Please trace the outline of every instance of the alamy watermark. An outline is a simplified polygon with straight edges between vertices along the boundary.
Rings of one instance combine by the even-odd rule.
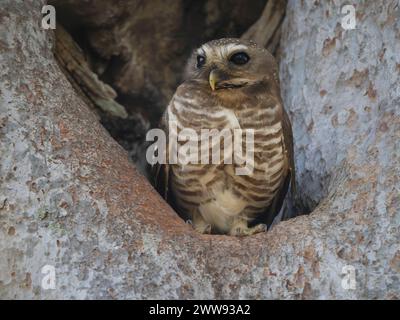
[[[51,29],[53,30],[56,29],[56,10],[54,6],[50,5],[46,5],[42,7],[42,14],[44,15],[42,19],[41,24],[42,28],[46,30]]]
[[[352,30],[356,28],[356,13],[354,5],[344,5],[341,9],[341,14],[344,15],[341,20],[341,27],[346,30]]]
[[[46,265],[42,267],[41,272],[44,276],[42,277],[41,286],[43,290],[52,290],[56,289],[56,274],[55,267],[52,265]]]
[[[356,288],[356,270],[354,266],[350,265],[344,265],[342,269],[342,278],[341,285],[344,290],[355,290]]]
[[[220,130],[214,129],[201,129],[199,132],[191,128],[178,128],[178,123],[175,121],[169,121],[168,138],[162,129],[152,129],[147,132],[146,141],[155,142],[146,150],[146,159],[150,165],[158,164],[178,164],[184,166],[190,164],[233,164],[236,166],[235,171],[235,175],[248,175],[252,173],[254,169],[254,129],[224,129]],[[220,155],[222,150],[223,156]],[[243,149],[243,141],[245,146]]]
[[[355,6],[350,4],[346,4],[340,8],[340,14],[342,15],[341,24],[342,28],[346,30],[352,30],[356,28],[356,13]],[[42,7],[42,14],[44,15],[41,22],[42,28],[46,30],[51,29],[53,30],[56,29],[56,10],[54,6],[50,5],[46,5]]]

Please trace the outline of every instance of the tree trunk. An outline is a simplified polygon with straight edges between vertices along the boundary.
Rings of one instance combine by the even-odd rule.
[[[314,209],[310,215],[297,217],[281,223],[268,233],[243,238],[197,234],[177,216],[130,163],[127,154],[98,122],[96,116],[77,93],[60,69],[53,55],[54,33],[40,28],[42,1],[2,0],[0,9],[0,298],[66,299],[73,298],[163,298],[274,298],[400,298],[400,198],[399,194],[400,158],[400,55],[399,9],[392,0],[379,4],[371,0],[357,5],[357,29],[344,31],[340,25],[339,6],[317,1],[289,1],[282,29],[281,81],[284,101],[292,119],[294,131],[299,201],[304,207]],[[47,275],[42,273],[45,265],[54,266],[56,289],[46,289],[43,282]],[[355,290],[348,280],[355,269]]]

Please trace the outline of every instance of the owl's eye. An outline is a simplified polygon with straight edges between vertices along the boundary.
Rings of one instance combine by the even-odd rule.
[[[197,58],[197,63],[196,67],[199,68],[203,67],[206,61],[206,58],[204,56],[200,55],[198,55]]]
[[[250,57],[244,52],[239,52],[232,55],[229,60],[230,61],[237,65],[243,65],[247,63],[250,59]]]

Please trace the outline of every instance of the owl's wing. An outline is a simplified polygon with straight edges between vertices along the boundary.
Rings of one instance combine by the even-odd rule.
[[[170,175],[169,168],[170,170],[168,163],[164,164],[157,163],[152,166],[151,170],[151,174],[153,178],[153,184],[156,189],[164,199],[168,201],[169,195],[169,173]],[[168,127],[167,112],[165,112],[160,122],[160,128],[164,131],[166,135],[166,140],[168,137]],[[167,139],[166,149],[167,154],[165,159],[168,159],[168,140]]]
[[[289,189],[290,188],[292,198],[295,191],[295,171],[294,160],[293,141],[293,137],[291,125],[289,118],[285,110],[283,110],[282,126],[284,137],[284,143],[283,147],[286,154],[286,158],[287,168],[285,177],[282,185],[278,191],[272,203],[267,210],[265,218],[266,220],[266,224],[270,226],[275,218],[280,212]],[[285,212],[283,216],[286,216]]]

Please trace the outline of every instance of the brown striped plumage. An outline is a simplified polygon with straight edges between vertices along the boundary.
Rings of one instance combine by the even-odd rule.
[[[200,134],[200,129],[254,129],[254,171],[249,175],[235,175],[235,164],[226,164],[222,162],[215,164],[172,164],[159,167],[156,175],[157,185],[164,195],[170,199],[178,212],[192,221],[194,228],[202,233],[209,232],[243,235],[251,234],[265,230],[265,225],[259,224],[252,226],[253,221],[262,222],[269,225],[279,211],[288,188],[290,178],[294,186],[294,169],[291,125],[283,106],[280,94],[277,65],[274,58],[264,49],[258,47],[254,43],[235,39],[222,39],[209,42],[195,51],[189,60],[186,70],[186,79],[178,88],[167,109],[163,118],[163,128],[168,130],[168,124],[171,119],[177,122],[178,132],[184,128],[191,128]],[[242,65],[236,65],[231,58],[237,52],[244,52],[250,60]],[[205,57],[205,63],[199,67],[198,55]],[[214,89],[211,81],[211,73],[216,80]],[[226,144],[227,149],[233,147]]]

